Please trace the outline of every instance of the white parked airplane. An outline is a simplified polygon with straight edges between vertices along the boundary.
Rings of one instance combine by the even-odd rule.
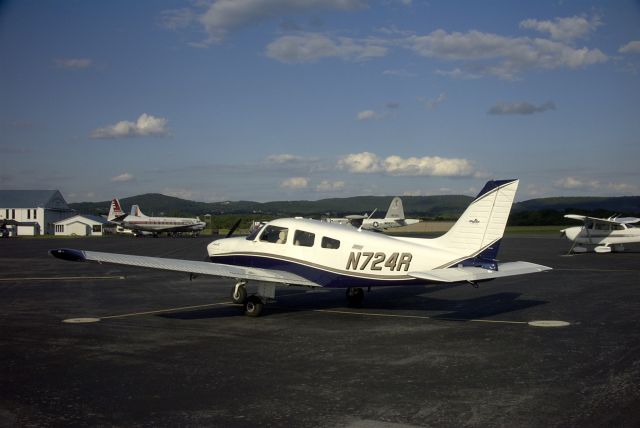
[[[593,246],[596,253],[610,253],[612,250],[617,251],[624,251],[624,244],[640,242],[640,228],[632,226],[636,223],[640,222],[640,218],[630,217],[623,218],[619,217],[612,217],[605,219],[573,214],[568,214],[563,217],[567,218],[582,221],[584,225],[567,228],[560,231],[561,233],[574,243],[568,252],[582,253],[587,252],[587,246]]]
[[[258,316],[265,303],[275,297],[275,285],[292,285],[310,287],[346,288],[349,304],[359,304],[364,297],[363,287],[468,282],[475,286],[480,282],[502,277],[545,271],[552,268],[527,262],[498,263],[496,257],[518,184],[518,180],[489,181],[451,229],[444,235],[433,239],[394,237],[309,219],[293,218],[273,220],[246,237],[234,237],[215,240],[208,245],[207,252],[212,263],[68,249],[55,249],[50,251],[51,255],[68,261],[94,261],[184,272],[194,275],[208,275],[233,278],[237,281],[231,295],[235,303],[244,303],[245,315]],[[251,280],[259,283],[257,294],[247,297],[246,284]]]
[[[206,227],[206,223],[197,218],[167,217],[150,217],[143,214],[138,205],[131,206],[131,214],[127,215],[122,211],[120,203],[118,199],[114,198],[111,203],[108,220],[124,228],[132,231],[136,236],[151,233],[155,236],[162,232],[170,233],[181,232],[187,232],[191,233],[195,236]]]
[[[371,218],[376,210],[370,215],[350,215],[343,218],[327,218],[323,220],[329,223],[348,224],[363,229],[381,231],[386,229],[414,224],[421,221],[418,219],[405,219],[403,204],[400,197],[394,197],[390,204],[384,219],[377,219]]]

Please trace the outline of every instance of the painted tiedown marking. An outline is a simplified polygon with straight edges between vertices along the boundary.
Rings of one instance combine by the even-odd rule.
[[[8,282],[15,281],[49,281],[72,280],[108,280],[113,279],[124,280],[126,276],[84,276],[80,277],[34,277],[12,278],[0,278],[0,281],[4,281]]]
[[[529,322],[525,321],[489,320],[477,319],[467,319],[441,318],[429,316],[409,315],[389,314],[370,312],[365,312],[317,309],[310,312],[349,315],[390,318],[413,319],[448,321],[458,321],[477,322],[499,324],[528,325],[542,327],[560,327],[569,325],[569,323],[562,321],[533,321]],[[235,306],[234,302],[222,302],[216,303],[180,307],[157,310],[137,312],[93,318],[72,318],[63,320],[63,322],[70,323],[74,323],[97,322],[103,320],[164,313],[186,310],[198,309],[217,306]]]

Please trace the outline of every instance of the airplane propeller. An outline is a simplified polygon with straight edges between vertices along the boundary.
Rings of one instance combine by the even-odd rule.
[[[229,230],[225,237],[226,238],[228,238],[232,236],[232,235],[236,230],[239,226],[242,220],[243,219],[238,219]]]

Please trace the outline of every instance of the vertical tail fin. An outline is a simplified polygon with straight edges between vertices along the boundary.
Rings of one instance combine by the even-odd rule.
[[[133,216],[142,217],[146,217],[148,216],[144,215],[138,205],[132,205],[130,215]]]
[[[112,199],[108,216],[108,221],[111,221],[115,219],[124,215],[124,213],[121,208],[120,202],[117,198],[113,198],[115,199]]]
[[[400,197],[394,197],[390,204],[387,212],[385,216],[385,219],[401,220],[405,218],[402,200]]]
[[[468,259],[478,256],[485,260],[490,258],[495,259],[499,245],[499,240],[503,237],[508,218],[515,196],[519,180],[497,180],[488,182],[458,220],[448,232],[433,241],[460,255],[460,258],[452,261],[449,265],[453,265]]]

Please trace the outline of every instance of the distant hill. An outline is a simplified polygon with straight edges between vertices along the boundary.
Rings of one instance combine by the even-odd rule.
[[[556,197],[533,199],[525,201],[515,204],[514,211],[528,211],[551,210],[561,211],[572,210],[576,210],[597,211],[595,210],[609,211],[613,213],[628,213],[626,214],[640,213],[640,196],[626,196],[624,197]]]
[[[220,215],[242,215],[253,214],[271,216],[337,216],[370,213],[377,208],[375,217],[383,217],[392,199],[390,196],[363,196],[344,198],[333,198],[314,201],[276,201],[263,203],[250,201],[231,201],[208,203],[187,200],[155,193],[120,199],[124,211],[128,212],[133,204],[138,204],[146,215],[171,216],[201,216],[205,214]],[[514,204],[512,217],[520,218],[522,222],[539,222],[541,212],[546,213],[547,222],[558,221],[566,211],[585,214],[594,213],[601,215],[623,214],[640,216],[640,195],[631,197],[558,197],[533,199]],[[405,213],[408,217],[439,218],[447,219],[456,218],[461,214],[473,198],[461,195],[445,195],[443,196],[410,196],[402,197]],[[107,214],[111,201],[75,203],[68,204],[74,209],[84,214]],[[529,213],[539,213],[534,216]]]
[[[158,216],[220,214],[249,214],[319,216],[323,215],[338,216],[350,214],[370,213],[377,208],[375,217],[383,217],[393,197],[387,196],[365,196],[345,198],[334,198],[315,201],[276,201],[263,203],[250,201],[230,201],[210,203],[191,201],[154,193],[120,199],[123,210],[129,212],[131,205],[137,204],[145,214]],[[437,196],[402,197],[406,215],[428,217],[443,217],[450,218],[459,216],[473,198],[459,195]],[[74,209],[84,214],[107,214],[110,206],[110,200],[100,202],[85,202],[68,204]]]

